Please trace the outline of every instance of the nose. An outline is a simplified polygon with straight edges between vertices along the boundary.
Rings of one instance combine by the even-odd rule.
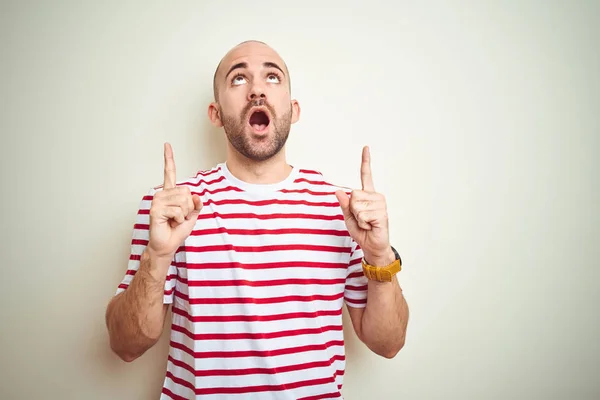
[[[250,101],[254,100],[258,98],[262,99],[266,99],[266,96],[265,91],[263,86],[255,84],[253,84],[248,93],[248,101]]]

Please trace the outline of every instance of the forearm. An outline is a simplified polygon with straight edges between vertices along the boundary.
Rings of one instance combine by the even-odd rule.
[[[390,358],[395,356],[404,345],[409,313],[407,304],[396,277],[394,277],[391,282],[384,282],[368,281],[367,305],[363,314],[361,327],[363,340],[368,347],[377,354]]]
[[[163,303],[164,288],[169,261],[163,260],[156,260],[150,257],[146,250],[141,257],[140,266],[128,288],[112,300],[107,309],[106,316],[106,322],[109,333],[111,348],[124,360],[131,361],[140,356],[157,342],[161,335],[163,329],[165,313],[165,307]]]
[[[362,318],[361,329],[365,344],[375,352],[383,356],[392,357],[396,355],[404,345],[409,314],[408,306],[402,292],[397,276],[393,276],[391,282],[382,282],[370,280],[368,284],[367,299],[367,304]],[[383,257],[375,257],[365,254],[367,260],[373,260],[373,265],[389,265],[394,261],[395,256],[391,250],[389,254]]]

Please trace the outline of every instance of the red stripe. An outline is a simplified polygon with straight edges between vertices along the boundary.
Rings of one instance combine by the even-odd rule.
[[[254,333],[247,332],[233,333],[193,333],[184,327],[179,325],[174,322],[171,327],[172,330],[179,332],[194,340],[229,340],[252,339],[271,339],[284,337],[288,337],[317,334],[333,331],[343,331],[343,325],[330,325],[314,328],[310,328],[272,332]]]
[[[292,218],[301,219],[332,220],[344,220],[343,214],[331,215],[310,214],[300,213],[284,213],[266,214],[244,213],[227,213],[225,214],[214,212],[199,215],[198,220],[218,218],[227,219],[258,219],[262,220],[279,219],[288,219]]]
[[[341,308],[335,310],[322,310],[311,312],[300,312],[279,314],[267,315],[209,315],[191,316],[184,310],[180,309],[174,305],[172,308],[172,312],[184,317],[192,322],[228,322],[241,321],[245,322],[256,321],[274,321],[291,319],[314,318],[321,316],[339,316],[343,313]]]
[[[151,195],[146,195],[141,199],[144,201],[151,201],[153,200],[153,196]]]
[[[339,202],[312,202],[304,200],[289,200],[275,199],[256,201],[251,201],[243,199],[237,199],[215,200],[217,201],[211,199],[204,203],[204,205],[239,205],[239,204],[255,206],[264,206],[277,204],[278,205],[302,205],[322,207],[340,207]]]
[[[223,245],[199,246],[182,246],[179,251],[194,252],[210,252],[225,251],[248,252],[260,252],[283,251],[291,251],[295,250],[328,252],[341,253],[350,253],[351,247],[324,246],[318,245],[293,244],[258,246],[236,246],[229,244]]]
[[[347,279],[362,278],[364,277],[364,272],[362,270],[348,274]]]
[[[198,171],[198,172],[195,177],[196,178],[199,176],[205,176],[203,177],[209,176],[218,172],[221,171],[221,167],[219,165],[219,167],[209,170],[204,170]]]
[[[195,392],[196,392],[196,390],[195,386],[186,380],[181,378],[176,377],[169,371],[166,372],[166,377],[169,378],[175,383],[181,386],[183,386]],[[199,393],[195,393],[196,395]]]
[[[296,400],[319,400],[323,399],[340,398],[341,394],[338,392],[333,392],[329,393],[303,397]]]
[[[323,351],[335,346],[344,346],[344,340],[332,340],[322,344],[315,344],[292,347],[270,350],[219,351],[212,351],[200,352],[194,351],[183,344],[170,340],[170,346],[185,352],[193,357],[197,359],[214,358],[231,358],[254,357],[259,357],[263,358],[291,354],[295,354],[313,351]]]
[[[271,205],[302,205],[318,207],[340,207],[339,202],[312,202],[301,200],[280,200],[276,199],[272,200],[256,201],[250,201],[242,199],[214,200],[211,199],[202,204],[205,206],[212,205],[244,205],[261,207]],[[138,215],[149,215],[150,208],[146,209],[138,209]]]
[[[148,240],[140,239],[132,239],[131,245],[146,245],[148,244]]]
[[[178,367],[185,369],[197,377],[218,376],[235,376],[242,375],[265,374],[271,375],[281,373],[297,371],[314,368],[329,367],[336,361],[344,361],[345,357],[342,355],[336,355],[327,360],[303,363],[299,364],[283,366],[272,368],[256,368],[234,369],[195,370],[194,368],[183,361],[174,359],[170,354],[167,360]]]
[[[163,387],[162,391],[162,395],[163,394],[170,397],[171,399],[178,400],[189,400],[189,398],[187,398],[177,395],[171,391],[167,388]]]
[[[134,229],[139,230],[149,230],[149,224],[135,224],[134,227]]]
[[[294,183],[299,183],[303,182],[315,185],[324,185],[331,186],[329,183],[321,181],[312,181],[305,178],[299,178],[295,180]]]
[[[213,184],[218,183],[226,179],[224,175],[220,177],[215,179],[211,181],[199,180],[198,182],[194,182],[191,180],[183,181],[185,182],[176,183],[176,186],[181,187],[189,186],[196,187],[200,186],[202,184],[209,185]],[[202,174],[197,174],[195,178],[194,179],[198,178],[198,176],[202,176],[205,177],[211,175],[209,174],[204,175]],[[160,185],[154,188],[157,190],[163,188],[163,185]]]
[[[367,303],[367,299],[351,299],[347,297],[345,297],[345,300],[349,303],[359,305],[365,304]]]
[[[312,174],[323,175],[319,172],[314,170],[303,169],[299,169],[299,173]]]
[[[213,194],[224,192],[234,191],[237,192],[243,192],[243,190],[239,188],[232,186],[229,186],[225,187],[212,190],[206,189],[200,192],[197,192],[191,191],[191,194],[197,194],[201,196],[205,195],[206,193]]]
[[[227,297],[217,298],[213,297],[205,298],[192,298],[190,299],[188,295],[178,292],[175,295],[193,305],[220,304],[273,304],[289,302],[301,302],[324,301],[334,301],[343,297],[343,293],[339,293],[332,295],[318,295],[316,294],[307,296],[293,295],[263,298],[245,297]]]
[[[188,186],[199,187],[201,184],[210,185],[221,182],[226,179],[223,175],[218,178],[210,181],[208,181],[202,180],[202,179],[197,182],[185,182],[181,184],[178,184],[178,186]]]
[[[270,280],[253,281],[247,280],[188,280],[180,277],[179,281],[184,284],[186,284],[190,287],[211,287],[234,286],[242,286],[259,287],[270,286],[293,285],[332,285],[345,283],[345,279],[306,279],[294,278]]]
[[[225,387],[203,388],[196,388],[186,380],[175,377],[169,370],[165,375],[175,383],[189,388],[193,390],[197,396],[215,394],[237,394],[261,392],[272,391],[282,391],[302,387],[318,385],[335,382],[335,379],[331,377],[294,382],[281,385],[266,385],[237,387]]]
[[[343,236],[349,236],[348,230],[336,230],[318,229],[296,228],[270,229],[230,229],[223,227],[210,229],[198,230],[193,230],[190,236],[198,236],[225,233],[231,235],[262,235],[301,234],[320,235]]]
[[[356,264],[361,264],[362,260],[362,256],[361,258],[351,259],[349,263],[349,266],[358,265]]]
[[[335,191],[326,192],[322,192],[312,191],[308,189],[281,189],[280,192],[285,193],[305,193],[313,195],[335,195]]]
[[[253,270],[279,268],[321,268],[345,269],[349,266],[344,263],[314,262],[300,261],[289,261],[287,262],[257,263],[253,264],[248,264],[236,262],[212,263],[199,263],[177,262],[174,263],[176,267],[185,268],[189,270],[220,269],[241,268],[239,269]]]
[[[206,177],[216,173],[221,169],[219,166],[218,168],[211,170],[199,171],[192,180],[193,179],[197,179],[199,176]],[[176,186],[180,186],[193,185],[192,181],[191,179],[183,182],[177,183],[176,182]],[[160,185],[154,187],[155,190],[162,189],[164,185]]]
[[[207,193],[212,194],[231,191],[239,192],[243,192],[243,190],[237,187],[233,186],[228,186],[221,188],[210,190],[206,189],[201,192],[196,192],[192,191],[191,194],[197,194],[201,196]],[[303,193],[315,195],[335,195],[335,191],[324,192],[314,191],[307,189],[282,189],[278,192],[285,193]],[[147,200],[151,200],[153,196],[146,196],[142,199]]]
[[[353,285],[346,285],[345,289],[348,290],[363,291],[368,290],[368,285],[355,286]]]

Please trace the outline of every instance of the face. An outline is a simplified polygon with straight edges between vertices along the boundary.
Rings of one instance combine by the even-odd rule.
[[[288,137],[291,124],[298,120],[300,108],[297,101],[291,99],[288,72],[282,59],[268,46],[255,42],[249,42],[238,46],[228,53],[222,61],[216,76],[216,80],[218,100],[209,106],[209,116],[215,125],[223,128],[232,147],[243,156],[253,161],[264,161],[278,154],[284,146]]]

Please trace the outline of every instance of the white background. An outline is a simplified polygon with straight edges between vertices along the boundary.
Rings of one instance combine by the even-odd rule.
[[[292,129],[287,152],[291,164],[320,170],[333,183],[358,187],[361,145],[372,147],[375,188],[387,196],[392,240],[405,261],[400,279],[411,310],[406,346],[393,361],[379,358],[357,341],[346,318],[348,363],[344,389],[345,399],[591,399],[600,397],[599,190],[600,110],[599,1],[537,1],[369,2],[115,1],[106,2],[3,1],[0,6],[0,112],[2,191],[0,326],[0,399],[157,399],[166,363],[167,338],[141,358],[127,365],[110,352],[104,322],[104,309],[126,269],[132,225],[139,202],[147,189],[162,182],[162,143],[168,140],[174,147],[179,180],[225,159],[224,134],[210,126],[205,110],[212,99],[212,75],[219,60],[233,45],[248,39],[264,40],[280,52],[291,70],[293,95],[302,105],[301,119]]]

